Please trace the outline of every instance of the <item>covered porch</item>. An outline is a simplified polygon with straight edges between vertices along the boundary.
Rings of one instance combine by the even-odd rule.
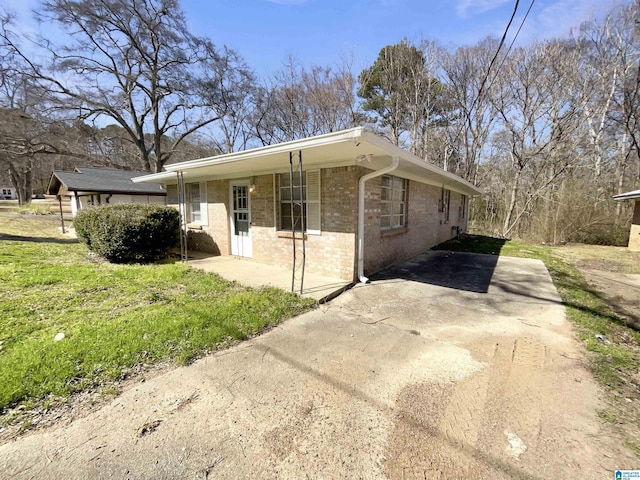
[[[227,255],[223,256],[213,256],[198,252],[189,252],[189,258],[188,263],[192,266],[206,271],[215,273],[228,280],[235,281],[242,284],[254,287],[259,287],[265,285],[276,287],[286,291],[291,291],[292,283],[292,269],[257,262],[251,259]],[[321,303],[330,300],[352,286],[354,282],[349,282],[342,279],[305,272],[302,292],[302,296],[312,298]],[[295,281],[294,292],[300,294],[301,278],[297,275]]]

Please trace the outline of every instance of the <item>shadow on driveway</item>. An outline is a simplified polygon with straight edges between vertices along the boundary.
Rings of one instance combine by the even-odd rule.
[[[394,265],[372,276],[373,281],[402,279],[460,290],[479,293],[487,293],[498,261],[499,256],[473,253],[465,253],[445,251],[427,251],[409,260]]]

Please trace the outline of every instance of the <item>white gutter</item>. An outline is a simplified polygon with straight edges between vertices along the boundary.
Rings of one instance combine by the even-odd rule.
[[[268,155],[283,153],[287,153],[291,151],[333,145],[341,142],[354,141],[358,141],[362,136],[364,132],[363,127],[356,127],[351,129],[300,139],[251,149],[238,152],[234,152],[210,157],[166,165],[165,168],[168,172],[231,163],[240,160],[251,158],[256,158]]]
[[[455,183],[466,186],[471,192],[465,192],[466,195],[481,195],[483,192],[470,182],[455,174],[447,171],[430,163],[429,162],[406,151],[375,134],[367,131],[363,131],[362,136],[362,140],[385,150],[391,155],[395,155],[401,157],[405,161],[425,169],[430,172],[447,179]]]
[[[391,164],[389,166],[362,176],[359,180],[358,213],[358,229],[357,233],[358,237],[358,248],[357,271],[359,282],[366,283],[370,280],[364,276],[364,236],[365,204],[365,185],[366,181],[393,171],[399,166],[399,156],[393,156]]]

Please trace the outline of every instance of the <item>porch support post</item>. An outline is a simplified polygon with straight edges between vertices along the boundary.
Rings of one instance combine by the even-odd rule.
[[[180,221],[180,235],[181,259],[184,263],[188,261],[188,250],[187,246],[188,240],[187,213],[184,177],[182,171],[176,171],[177,178],[178,206]]]
[[[62,203],[62,199],[61,195],[57,195],[57,198],[59,203],[59,207],[61,224],[62,234],[66,233],[65,231],[65,227],[63,214]]]

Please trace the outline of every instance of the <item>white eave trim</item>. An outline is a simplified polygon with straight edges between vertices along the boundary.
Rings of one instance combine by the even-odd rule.
[[[317,136],[303,139],[286,142],[247,150],[189,161],[168,165],[165,167],[167,171],[172,172],[228,163],[240,160],[281,153],[287,153],[291,151],[323,146],[356,139],[360,138],[364,131],[363,126],[351,129]]]
[[[370,132],[363,131],[362,136],[364,140],[388,151],[392,157],[398,157],[408,162],[421,167],[435,174],[445,177],[455,183],[462,184],[479,195],[483,193],[476,186],[459,176],[438,167],[410,153]]]
[[[257,158],[268,155],[276,155],[293,151],[334,145],[349,141],[356,142],[365,142],[383,151],[392,158],[398,157],[401,161],[399,170],[402,170],[402,161],[425,170],[425,175],[410,175],[408,178],[425,183],[436,185],[444,184],[446,188],[468,195],[479,195],[483,193],[473,184],[454,174],[446,171],[404,150],[373,133],[366,131],[362,126],[351,129],[283,143],[256,148],[248,150],[199,159],[168,165],[165,172],[137,177],[132,180],[136,183],[146,182],[157,183],[173,183],[176,179],[176,172],[232,163],[239,161]],[[329,161],[327,165],[314,163],[313,168],[329,168]],[[429,173],[437,177],[429,179]]]
[[[132,183],[143,183],[148,182],[155,183],[153,182],[160,183],[164,183],[160,181],[167,180],[176,180],[177,183],[176,172],[161,172],[153,174],[144,175],[132,178]]]

